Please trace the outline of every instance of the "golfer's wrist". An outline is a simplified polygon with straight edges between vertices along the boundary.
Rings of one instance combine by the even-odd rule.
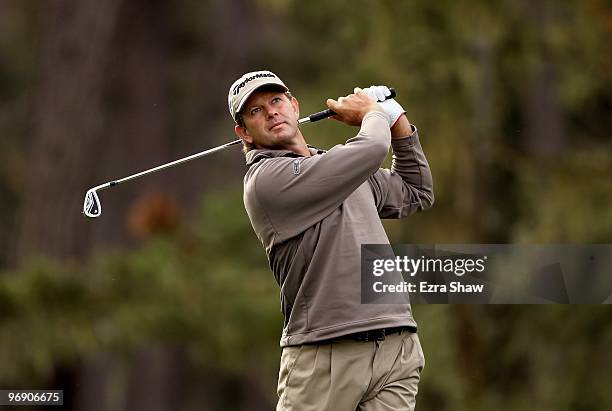
[[[410,123],[405,114],[402,114],[391,127],[391,134],[392,138],[399,138],[409,136],[413,133],[413,129]]]

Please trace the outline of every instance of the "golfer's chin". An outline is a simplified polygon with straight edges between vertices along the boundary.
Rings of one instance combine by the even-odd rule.
[[[269,138],[271,142],[276,145],[283,146],[288,143],[292,143],[296,139],[297,135],[296,131],[285,124],[285,125],[277,127],[269,132]]]
[[[254,139],[254,144],[256,148],[264,148],[281,150],[293,146],[297,139],[298,134],[297,129],[285,124],[283,126],[279,126],[262,134],[258,137]]]

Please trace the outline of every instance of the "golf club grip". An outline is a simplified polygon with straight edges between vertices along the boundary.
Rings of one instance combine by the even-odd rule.
[[[336,114],[333,110],[329,109],[327,109],[313,114],[308,117],[310,122],[313,122],[321,120],[327,118]],[[393,88],[389,88],[389,89],[391,93],[390,95],[385,98],[387,99],[391,99],[396,97],[396,90]]]

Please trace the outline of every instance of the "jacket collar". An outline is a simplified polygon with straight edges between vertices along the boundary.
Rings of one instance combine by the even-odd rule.
[[[303,156],[289,150],[277,150],[264,148],[262,149],[254,149],[247,152],[246,157],[246,165],[250,167],[252,165],[263,159],[281,157],[293,157],[297,158]],[[326,151],[315,148],[312,146],[308,145],[309,150],[312,155],[322,154]]]

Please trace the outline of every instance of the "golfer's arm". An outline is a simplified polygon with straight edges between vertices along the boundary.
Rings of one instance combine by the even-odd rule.
[[[391,133],[392,139],[402,138],[413,134],[413,129],[406,115],[402,114],[396,122],[391,129]]]
[[[434,201],[433,186],[433,180],[430,168],[419,140],[418,131],[412,126],[411,134],[403,137],[394,137],[391,142],[393,151],[393,160],[391,169],[381,169],[369,179],[374,195],[379,215],[384,218],[402,218],[414,213],[431,207]]]

